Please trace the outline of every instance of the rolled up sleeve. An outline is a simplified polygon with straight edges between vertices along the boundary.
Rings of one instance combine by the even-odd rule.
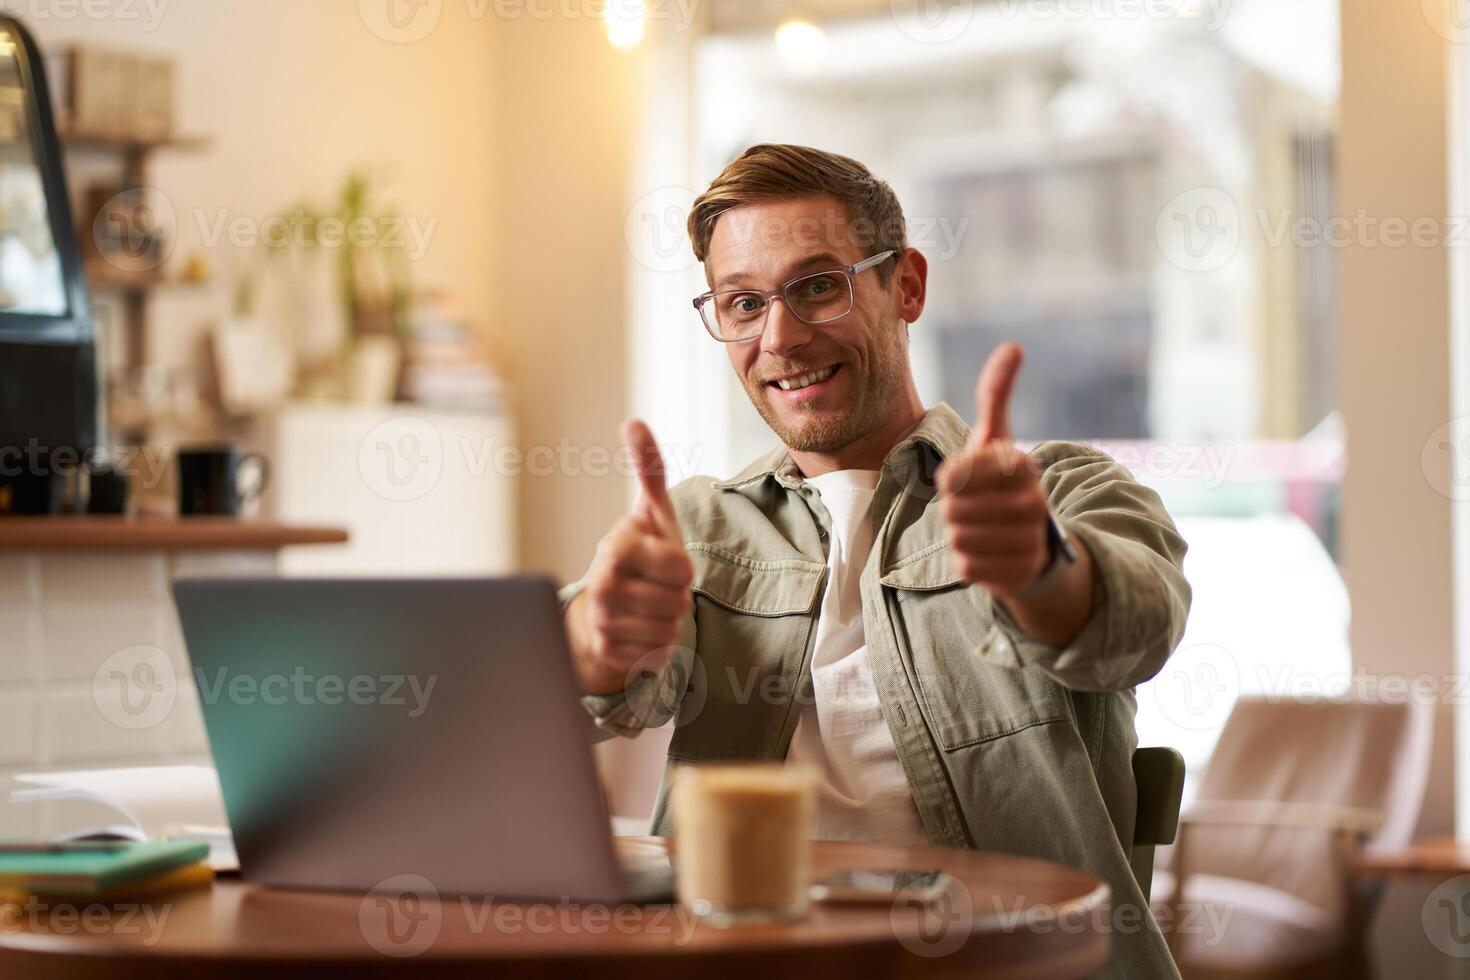
[[[1182,637],[1192,594],[1181,569],[1186,546],[1155,492],[1134,480],[1128,470],[1103,453],[1069,443],[1046,443],[1033,452],[1055,516],[1068,535],[1088,548],[1093,564],[1093,609],[1079,634],[1063,649],[1035,640],[1019,628],[999,603],[991,601],[991,627],[980,643],[979,657],[1010,666],[1037,666],[1067,687],[1082,690],[1124,690],[1143,682],[1160,671]]]

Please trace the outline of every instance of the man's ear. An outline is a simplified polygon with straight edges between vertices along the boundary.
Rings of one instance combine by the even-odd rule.
[[[899,319],[909,324],[916,322],[922,314],[926,299],[927,273],[927,260],[917,249],[907,248],[896,259],[895,278],[895,311]]]

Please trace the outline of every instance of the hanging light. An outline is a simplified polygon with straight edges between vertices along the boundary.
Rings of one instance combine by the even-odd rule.
[[[826,38],[821,28],[809,20],[795,18],[784,21],[775,30],[775,43],[779,52],[787,61],[798,64],[804,64],[818,61],[825,50]]]
[[[607,0],[604,10],[605,27],[609,41],[615,48],[624,49],[636,46],[642,39],[644,34],[646,14],[644,0]]]

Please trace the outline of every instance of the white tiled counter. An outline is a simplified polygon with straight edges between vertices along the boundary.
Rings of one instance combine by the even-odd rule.
[[[8,799],[14,773],[22,771],[210,761],[198,702],[169,588],[173,578],[210,575],[275,575],[282,546],[346,541],[346,535],[333,529],[289,527],[224,519],[26,518],[0,518],[0,795],[0,837],[46,835],[115,820],[105,811],[69,802],[54,810],[38,804],[10,805]],[[147,696],[148,675],[134,675],[139,664],[170,663],[177,682],[165,686],[169,701],[139,711]]]

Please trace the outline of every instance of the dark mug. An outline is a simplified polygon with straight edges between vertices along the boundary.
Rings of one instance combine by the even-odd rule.
[[[131,505],[131,483],[128,473],[123,469],[106,464],[88,466],[88,484],[87,513],[121,515],[129,513]]]
[[[177,451],[179,513],[184,516],[211,515],[239,516],[244,505],[258,497],[266,487],[269,476],[269,467],[265,458],[257,453],[245,453],[236,446],[223,445],[182,449]]]

